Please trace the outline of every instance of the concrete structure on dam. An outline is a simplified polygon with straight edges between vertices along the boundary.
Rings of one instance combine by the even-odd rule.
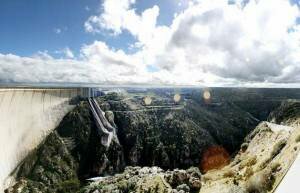
[[[93,94],[89,88],[0,88],[0,161],[0,192],[2,192],[5,187],[10,184],[13,178],[9,177],[11,173],[25,157],[33,149],[42,141],[44,137],[56,127],[62,119],[74,106],[69,103],[71,99],[79,95],[85,97],[89,97]]]

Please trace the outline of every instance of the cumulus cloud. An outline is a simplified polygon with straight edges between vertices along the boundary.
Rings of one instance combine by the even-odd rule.
[[[191,84],[198,82],[239,82],[284,83],[299,82],[299,50],[299,28],[296,21],[299,16],[299,8],[295,5],[291,5],[287,0],[255,0],[245,1],[240,0],[228,2],[216,0],[206,1],[193,1],[188,8],[175,17],[171,26],[157,26],[156,21],[159,11],[157,6],[146,10],[139,16],[131,6],[135,1],[126,0],[121,3],[114,1],[104,1],[103,7],[104,12],[98,16],[93,16],[86,22],[86,30],[96,32],[103,30],[110,30],[116,35],[126,30],[136,37],[139,44],[143,46],[139,53],[145,57],[144,63],[157,66],[161,70],[150,75],[164,82]],[[149,26],[147,28],[138,26]]]
[[[84,25],[86,31],[90,33],[101,33],[108,30],[112,35],[117,36],[126,31],[136,38],[135,44],[140,49],[135,53],[129,54],[124,51],[109,47],[105,42],[97,41],[81,48],[79,59],[74,59],[73,53],[66,54],[69,59],[56,59],[39,55],[34,57],[25,58],[13,55],[0,55],[0,76],[3,81],[53,81],[91,82],[146,83],[202,85],[234,85],[238,86],[298,84],[300,83],[300,25],[296,22],[299,15],[299,9],[297,5],[293,5],[287,0],[234,0],[229,3],[225,0],[211,0],[207,1],[193,0],[185,10],[177,14],[170,26],[157,25],[159,9],[157,5],[138,13],[134,8],[135,0],[103,0],[101,14],[90,16]],[[147,66],[155,66],[156,71],[148,71]]]
[[[27,83],[32,82],[36,83],[43,82],[59,82],[80,83],[125,84],[139,83],[146,84],[149,80],[145,73],[144,68],[138,66],[142,61],[139,55],[127,55],[121,50],[115,50],[107,46],[104,42],[97,41],[92,44],[83,46],[81,50],[80,59],[71,58],[71,59],[64,58],[60,59],[56,59],[50,56],[47,51],[37,53],[31,57],[22,57],[11,54],[0,54],[0,82],[23,82]]]
[[[135,2],[135,0],[105,0],[102,5],[103,11],[100,15],[94,15],[90,17],[85,23],[85,31],[95,33],[100,33],[104,30],[110,31],[112,34],[117,35],[121,34],[125,30],[132,34],[138,41],[144,45],[148,45],[157,31],[158,26],[156,24],[159,13],[159,8],[156,4],[151,8],[144,10],[141,14],[137,14],[135,9],[131,7]]]
[[[288,1],[278,0],[271,1],[265,0],[263,1],[250,1],[242,8],[234,4],[229,6],[226,2],[214,1],[204,1],[186,10],[175,19],[171,27],[173,32],[171,35],[171,39],[168,43],[166,51],[160,56],[157,62],[161,67],[170,71],[176,71],[178,68],[184,72],[192,70],[205,73],[209,72],[221,78],[229,78],[247,82],[251,81],[256,82],[261,82],[286,81],[287,74],[288,69],[295,69],[299,64],[299,59],[296,53],[299,53],[299,30],[295,28],[296,24],[296,20],[299,15],[299,9],[295,6],[291,6]],[[298,76],[291,78],[296,82],[300,80]]]
[[[91,67],[84,65],[80,61],[66,60],[62,60],[50,58],[40,57],[39,56],[33,57],[22,57],[11,54],[4,55],[0,53],[0,82],[62,82],[66,82],[87,81],[92,79],[88,75],[91,70]]]
[[[128,10],[130,6],[130,5],[135,3],[135,1],[127,0],[117,1],[119,0],[105,0],[102,5],[103,9],[103,14],[102,12],[100,16],[95,15],[90,17],[85,23],[85,27],[86,31],[91,32],[101,32],[102,28],[110,29],[110,30],[114,31],[115,34],[120,34],[122,30],[123,26],[125,26],[133,16],[134,20],[135,18],[134,11],[130,11]]]

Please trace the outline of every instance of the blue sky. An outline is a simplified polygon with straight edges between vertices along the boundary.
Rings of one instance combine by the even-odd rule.
[[[34,54],[39,51],[43,51],[47,50],[51,54],[56,55],[55,51],[68,47],[77,54],[83,44],[89,44],[96,40],[104,41],[112,47],[130,52],[128,49],[129,45],[134,42],[134,38],[126,31],[119,36],[112,37],[106,33],[100,34],[95,34],[87,33],[84,28],[84,22],[93,14],[97,14],[101,12],[101,0],[11,0],[2,0],[0,4],[0,21],[1,25],[0,36],[0,53],[6,54],[11,53],[23,56],[29,56]],[[168,25],[172,22],[173,14],[185,6],[177,6],[173,0],[154,1],[144,0],[139,0],[134,6],[138,13],[156,4],[159,5],[161,14],[159,15],[158,24],[164,25]],[[58,29],[61,33],[55,33]]]
[[[247,86],[260,85],[264,86],[300,84],[300,17],[299,0],[122,0],[0,0],[0,82],[113,82],[117,84],[130,83],[150,84],[219,85],[223,86],[230,85]]]
[[[5,53],[12,53],[24,56],[32,55],[38,51],[48,50],[50,52],[61,49],[67,46],[77,51],[83,43],[88,43],[92,41],[96,38],[101,38],[100,35],[94,36],[88,34],[84,31],[83,24],[91,13],[84,8],[89,7],[91,12],[99,9],[99,4],[98,0],[79,0],[75,1],[65,0],[43,0],[39,1],[35,0],[28,0],[24,1],[16,0],[2,0],[0,8],[0,22],[2,26],[0,33],[0,41],[1,43],[0,52]],[[61,33],[59,34],[55,33],[55,29],[60,29]]]

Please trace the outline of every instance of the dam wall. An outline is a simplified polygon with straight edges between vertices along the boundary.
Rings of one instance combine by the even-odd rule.
[[[62,119],[74,106],[70,104],[70,100],[78,95],[85,96],[89,93],[89,88],[8,88],[0,88],[0,193],[9,185],[13,182],[13,178],[9,176],[25,157],[28,153],[38,146],[39,143],[59,124]]]

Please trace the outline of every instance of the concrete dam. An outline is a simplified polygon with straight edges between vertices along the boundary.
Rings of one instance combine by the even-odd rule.
[[[77,96],[83,96],[88,97],[90,93],[88,88],[0,88],[0,161],[0,192],[11,183],[13,179],[10,175],[30,151],[37,147],[40,142],[59,124],[62,118],[75,106],[69,103],[71,99]]]

